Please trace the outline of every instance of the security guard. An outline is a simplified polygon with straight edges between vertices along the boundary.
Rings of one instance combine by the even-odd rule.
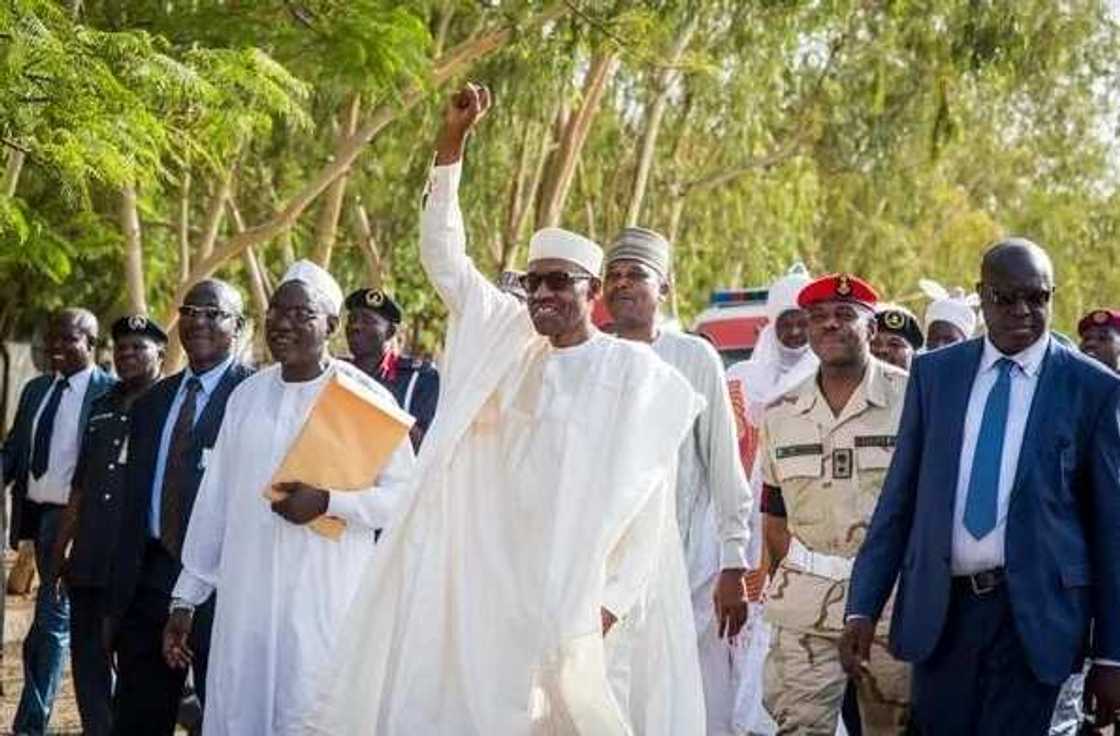
[[[1096,309],[1085,315],[1078,323],[1078,331],[1080,339],[1080,351],[1094,358],[1114,372],[1120,372],[1120,310],[1110,309]]]
[[[400,355],[393,347],[392,338],[397,334],[402,316],[401,310],[388,294],[376,289],[364,288],[351,293],[345,301],[347,312],[346,334],[352,362],[391,391],[401,408],[415,417],[416,421],[410,433],[414,449],[418,450],[424,436],[434,417],[439,395],[439,375],[435,367],[428,361]]]
[[[876,311],[877,331],[871,342],[871,353],[877,358],[908,372],[915,353],[923,347],[925,341],[917,317],[906,308],[895,304],[879,304]]]
[[[114,542],[120,529],[123,507],[131,405],[158,380],[168,337],[158,325],[141,314],[119,318],[112,326],[113,360],[120,382],[91,405],[90,416],[73,478],[72,490],[53,553],[56,564],[51,567],[60,571],[71,601],[70,642],[73,677],[83,733],[98,736],[110,733],[112,680],[111,665],[101,643],[104,600]]]
[[[775,402],[766,410],[760,439],[763,480],[764,539],[773,562],[766,618],[775,626],[764,674],[764,703],[783,734],[832,736],[836,730],[847,681],[835,646],[844,626],[843,612],[852,563],[872,515],[893,452],[907,374],[871,356],[870,343],[876,329],[874,306],[878,298],[872,288],[853,275],[834,274],[811,281],[799,294],[798,304],[808,312],[809,344],[820,360],[818,372]],[[891,658],[885,649],[889,615],[884,615],[868,677],[862,678],[857,691],[864,734],[902,734],[908,719],[909,667]]]

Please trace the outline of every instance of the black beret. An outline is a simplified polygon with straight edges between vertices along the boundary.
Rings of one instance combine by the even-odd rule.
[[[127,335],[139,335],[148,337],[160,344],[165,344],[169,341],[167,335],[156,322],[143,315],[126,315],[115,321],[111,327],[111,335],[115,341]]]
[[[345,300],[346,310],[365,309],[375,312],[394,325],[400,324],[402,317],[401,310],[389,295],[382,291],[376,289],[366,288],[352,292]]]
[[[920,349],[924,344],[924,337],[916,317],[909,310],[891,305],[879,309],[876,314],[878,330],[898,334],[908,341],[915,350]]]

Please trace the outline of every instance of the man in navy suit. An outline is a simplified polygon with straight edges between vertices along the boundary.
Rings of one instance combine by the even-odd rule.
[[[110,389],[115,380],[93,364],[99,325],[95,316],[85,309],[61,310],[51,318],[45,343],[53,372],[31,379],[22,392],[11,436],[4,448],[5,481],[13,484],[10,541],[14,549],[22,539],[34,541],[36,565],[40,580],[53,580],[52,548],[70,493],[71,482],[92,403]],[[11,730],[17,734],[44,734],[69,650],[69,603],[64,595],[56,595],[51,585],[41,585],[37,593],[33,623],[23,643],[24,687]]]
[[[1120,380],[1093,361],[1062,346],[1050,333],[1053,270],[1047,254],[1033,242],[1016,238],[998,242],[984,256],[979,287],[989,336],[923,355],[913,365],[894,458],[867,536],[853,570],[841,656],[848,673],[859,678],[867,660],[874,622],[898,580],[891,632],[892,652],[913,664],[914,722],[922,734],[1046,734],[1061,683],[1089,657],[1092,661],[1085,692],[1098,724],[1114,722],[1120,700]]]
[[[105,646],[116,654],[118,674],[113,706],[113,734],[172,735],[187,671],[168,667],[161,653],[162,634],[169,612],[173,588],[180,571],[180,552],[194,498],[221,425],[230,393],[252,370],[236,361],[233,350],[244,325],[242,296],[222,281],[206,280],[191,288],[179,309],[179,328],[189,368],[158,383],[132,406],[124,508],[108,586],[108,615],[104,628]],[[194,655],[194,680],[199,696],[203,697],[214,598],[197,611],[191,645]]]

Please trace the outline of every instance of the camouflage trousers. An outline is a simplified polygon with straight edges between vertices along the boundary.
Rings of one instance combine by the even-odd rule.
[[[764,706],[778,724],[778,735],[795,734],[799,736],[833,736],[836,731],[848,679],[841,667],[835,638],[801,633],[775,626],[764,670]],[[864,734],[871,736],[901,735],[905,733],[909,717],[910,685],[910,666],[893,658],[878,641],[872,647],[869,676],[865,675],[856,689]]]

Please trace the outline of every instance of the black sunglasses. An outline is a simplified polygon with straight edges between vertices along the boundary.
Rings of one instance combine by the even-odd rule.
[[[532,272],[521,275],[519,281],[523,289],[530,295],[534,294],[543,282],[553,292],[563,291],[572,287],[577,281],[594,279],[594,277],[588,274],[575,273],[559,270],[544,272]]]
[[[1002,307],[1011,306],[1022,301],[1028,306],[1034,308],[1040,308],[1046,306],[1052,298],[1055,289],[1025,289],[1013,291],[1005,291],[986,285],[982,285],[981,292],[985,299],[993,305]]]
[[[177,309],[181,319],[204,319],[210,322],[217,322],[223,319],[235,316],[234,313],[212,306],[199,306],[184,304]]]

